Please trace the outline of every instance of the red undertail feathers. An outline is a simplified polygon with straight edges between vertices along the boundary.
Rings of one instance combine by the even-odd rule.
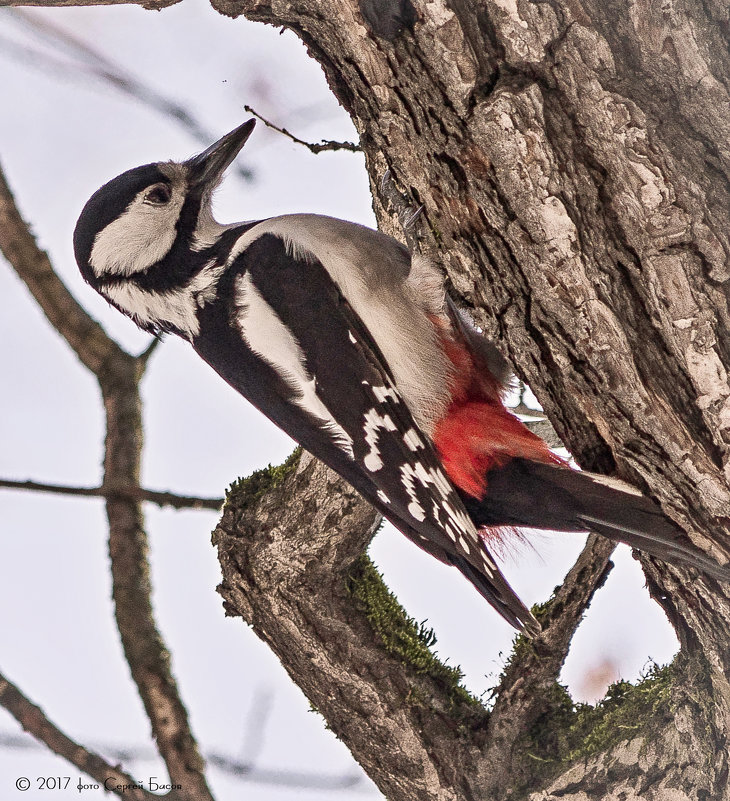
[[[451,403],[446,413],[434,428],[433,440],[448,476],[458,488],[475,498],[482,498],[488,489],[486,475],[491,469],[504,465],[511,459],[517,457],[553,464],[564,464],[563,460],[552,453],[547,445],[504,407],[501,398],[503,387],[465,341],[455,338],[441,323],[439,327],[443,347],[454,367],[450,385]]]

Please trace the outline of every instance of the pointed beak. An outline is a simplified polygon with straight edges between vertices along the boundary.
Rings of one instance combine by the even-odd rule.
[[[192,186],[209,187],[215,187],[220,180],[226,170],[234,160],[241,150],[255,127],[255,119],[251,119],[224,136],[204,151],[186,162],[190,172],[190,181]]]

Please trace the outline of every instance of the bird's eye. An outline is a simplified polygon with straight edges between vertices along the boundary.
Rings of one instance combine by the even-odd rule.
[[[163,205],[169,202],[171,195],[170,187],[166,184],[159,184],[154,186],[145,194],[144,201],[153,205]]]

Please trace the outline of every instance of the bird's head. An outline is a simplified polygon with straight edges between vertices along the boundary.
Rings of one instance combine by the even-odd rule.
[[[105,295],[105,287],[140,278],[178,249],[180,253],[203,250],[215,229],[217,234],[221,227],[214,223],[211,211],[211,198],[225,171],[241,150],[253,130],[255,120],[249,120],[216,142],[197,156],[182,162],[160,162],[131,169],[108,182],[92,195],[81,213],[74,232],[74,248],[76,259],[85,280]],[[184,270],[184,258],[176,258],[176,265],[166,265],[167,270]],[[181,274],[177,278],[183,282],[187,277]]]

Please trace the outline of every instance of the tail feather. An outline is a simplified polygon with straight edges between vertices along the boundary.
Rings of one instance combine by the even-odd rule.
[[[720,581],[730,582],[730,566],[719,564],[692,545],[688,545],[678,541],[674,542],[668,542],[643,533],[616,528],[598,521],[584,517],[586,528],[616,541],[623,542],[638,550],[669,563],[689,565]]]
[[[478,591],[506,621],[529,637],[537,636],[541,630],[540,624],[530,611],[523,604],[506,581],[500,574],[495,574],[489,580],[464,558],[458,555],[452,555],[450,560],[473,585]]]
[[[517,526],[562,531],[593,531],[616,541],[623,542],[662,560],[690,565],[719,580],[730,581],[730,565],[719,565],[690,542],[683,531],[666,517],[654,501],[621,482],[562,466],[517,458],[487,474],[487,494],[481,501],[463,494],[465,505],[470,515],[478,526]]]

